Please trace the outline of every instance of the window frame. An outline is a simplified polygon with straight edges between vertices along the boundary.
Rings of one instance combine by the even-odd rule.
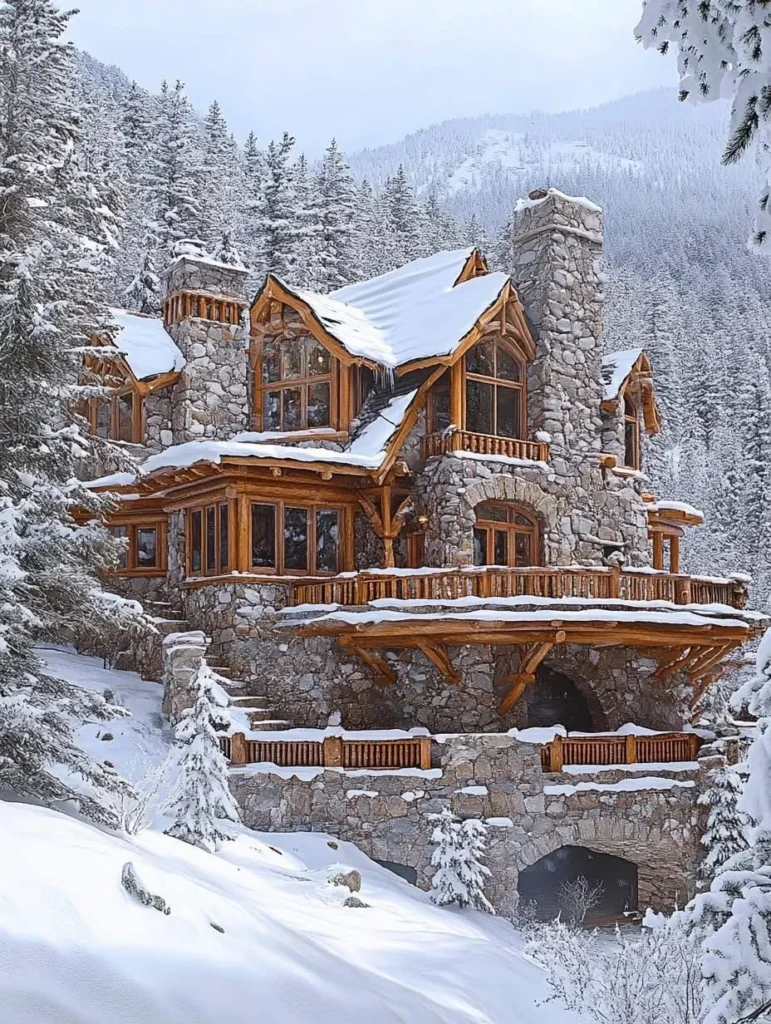
[[[345,509],[341,506],[321,501],[307,504],[301,501],[274,499],[265,499],[249,496],[247,505],[248,513],[248,534],[249,572],[279,576],[327,576],[332,577],[343,571],[344,553]],[[252,565],[252,523],[252,505],[274,506],[274,559],[276,564],[272,567]],[[285,533],[284,526],[286,509],[303,509],[306,513],[306,538],[307,550],[306,569],[287,569],[285,565]],[[331,511],[337,513],[337,549],[335,570],[318,569],[318,534],[317,515],[318,511]]]
[[[510,436],[498,433],[498,388],[506,388],[516,390],[519,396],[519,422],[516,433],[509,439],[522,440],[526,439],[527,429],[527,359],[520,349],[508,339],[499,335],[482,338],[464,353],[460,361],[462,370],[460,384],[462,391],[463,415],[463,429],[468,432],[488,436],[506,438]],[[497,376],[490,376],[468,370],[467,363],[469,355],[481,345],[492,344],[494,355],[493,373],[497,374],[498,364],[498,351],[501,347],[510,358],[519,365],[520,381],[513,381]],[[470,429],[468,418],[468,384],[470,380],[492,387],[491,422],[493,429],[490,434]],[[452,396],[451,396],[450,416],[452,420]]]
[[[138,390],[130,385],[126,385],[112,390],[109,394],[101,398],[92,398],[88,400],[87,416],[89,424],[89,430],[94,436],[98,436],[98,420],[100,407],[109,406],[109,425],[106,439],[129,444],[140,444],[144,442],[144,402],[143,397]],[[132,398],[131,429],[131,440],[121,439],[119,435],[120,417],[120,399],[130,394]]]
[[[681,567],[681,546],[682,530],[676,527],[659,527],[650,531],[652,542],[652,567],[657,570],[680,575]],[[665,563],[669,563],[668,568]]]
[[[542,540],[540,525],[536,516],[519,503],[492,500],[479,503],[475,508],[474,532],[482,530],[485,534],[485,561],[480,565],[489,566],[503,565],[494,561],[495,536],[496,532],[506,533],[507,559],[504,567],[515,568],[526,568],[516,564],[517,534],[529,536],[531,556],[528,566],[539,566],[543,565],[541,544]],[[483,509],[493,506],[506,510],[506,520],[484,519]],[[517,515],[527,520],[528,526],[516,522]]]
[[[236,540],[234,525],[236,510],[236,503],[227,498],[219,497],[185,508],[185,567],[186,577],[191,578],[211,577],[230,574],[235,570]],[[193,520],[195,515],[200,515],[200,566],[197,570],[193,568],[194,547],[193,542]],[[209,547],[209,512],[214,512],[213,540],[214,562],[211,566],[208,557]],[[226,513],[227,525],[227,536],[226,563],[222,562],[222,517],[223,509]]]
[[[339,428],[340,418],[339,402],[340,384],[339,378],[342,373],[348,373],[348,369],[340,366],[339,360],[309,331],[298,335],[283,333],[266,334],[254,344],[253,389],[252,409],[255,429],[260,432],[295,433],[300,431],[309,432],[316,430],[326,433]],[[311,342],[326,351],[329,359],[329,372],[310,376],[306,362],[304,376],[288,378],[284,376],[284,341]],[[270,392],[283,392],[291,389],[300,390],[300,423],[297,427],[287,428],[283,425],[283,397],[280,402],[279,413],[279,427],[265,427],[266,397]],[[329,384],[329,415],[327,425],[308,426],[308,398],[310,388],[319,384]],[[266,344],[276,344],[279,349],[279,378],[274,381],[263,381],[264,356]]]
[[[638,403],[631,396],[624,395],[623,399],[624,453],[624,465],[626,469],[641,470],[641,447],[640,424],[640,415]],[[632,444],[631,459],[627,437],[627,430],[631,426],[631,440]]]
[[[129,542],[126,552],[126,564],[111,570],[111,575],[126,576],[165,576],[167,572],[167,561],[168,523],[166,519],[151,518],[140,520],[111,520],[108,525],[111,532],[117,529],[124,529]],[[152,566],[141,566],[138,561],[138,532],[151,529],[156,531],[156,564]]]

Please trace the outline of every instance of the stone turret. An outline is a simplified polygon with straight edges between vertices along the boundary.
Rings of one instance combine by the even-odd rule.
[[[186,365],[174,390],[172,421],[173,443],[205,439],[223,439],[250,427],[248,389],[249,374],[248,353],[248,331],[244,324],[244,315],[247,308],[246,289],[247,270],[242,266],[219,262],[205,255],[202,248],[185,242],[180,253],[162,274],[164,293],[163,311],[166,327],[185,357]]]
[[[536,340],[536,356],[529,367],[528,382],[531,433],[542,429],[551,435],[555,467],[572,474],[570,469],[600,451],[602,430],[600,414],[601,401],[602,321],[603,279],[600,264],[602,245],[602,209],[587,200],[571,198],[555,189],[533,191],[527,200],[521,200],[516,207],[513,244],[514,256],[513,277]]]

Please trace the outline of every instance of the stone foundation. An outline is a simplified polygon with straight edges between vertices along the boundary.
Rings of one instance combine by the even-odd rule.
[[[300,830],[323,831],[355,843],[369,856],[414,868],[421,888],[428,889],[432,875],[429,815],[449,805],[459,816],[485,819],[489,822],[487,863],[492,873],[487,892],[498,912],[512,915],[518,902],[517,884],[519,872],[562,846],[575,845],[625,858],[638,866],[639,906],[669,909],[686,901],[694,892],[704,811],[696,801],[705,784],[706,769],[715,765],[715,758],[699,762],[699,769],[678,772],[656,769],[654,775],[672,788],[595,789],[573,792],[545,792],[549,788],[601,780],[604,785],[649,779],[647,772],[605,771],[596,775],[541,772],[539,747],[504,735],[458,735],[434,745],[436,769],[428,773],[411,770],[394,773],[310,769],[258,771],[248,767],[231,772],[231,785],[248,827],[269,831]]]

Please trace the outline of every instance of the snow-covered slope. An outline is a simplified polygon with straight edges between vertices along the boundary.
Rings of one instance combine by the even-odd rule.
[[[435,908],[424,894],[368,859],[355,847],[321,834],[259,834],[237,829],[238,838],[213,856],[150,829],[133,838],[111,834],[58,813],[21,804],[0,803],[0,1022],[11,1024],[299,1024],[567,1024],[576,1020],[556,1007],[535,1006],[546,995],[540,970],[519,952],[518,934],[507,922],[476,913]],[[159,720],[160,687],[129,674],[104,670],[96,660],[49,651],[49,664],[62,674],[99,690],[108,685],[133,708],[133,726],[117,722],[112,741],[101,739],[96,728],[83,732],[85,744],[96,753],[107,750],[120,768],[142,750],[149,762],[162,758],[166,744]],[[135,902],[120,886],[121,869],[130,860],[147,889],[169,901],[169,916]],[[342,866],[361,871],[363,909],[342,906],[349,891],[328,881]]]

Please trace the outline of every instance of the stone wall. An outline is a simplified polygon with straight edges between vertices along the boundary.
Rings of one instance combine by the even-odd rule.
[[[158,390],[147,395],[143,401],[145,433],[145,442],[146,454],[151,454],[159,451],[173,443],[172,423],[173,413],[173,388],[169,386]]]
[[[174,444],[192,440],[225,439],[240,431],[248,430],[250,425],[248,331],[243,324],[227,324],[194,316],[170,325],[168,329],[186,359],[186,365],[173,389],[172,432]],[[174,261],[163,275],[164,298],[179,292],[203,292],[220,297],[246,302],[245,288],[246,272],[239,268],[197,260],[192,257],[180,257]]]
[[[367,855],[415,868],[421,888],[428,888],[433,870],[430,865],[432,824],[428,816],[449,805],[459,816],[489,819],[487,863],[492,872],[487,892],[499,912],[508,916],[516,909],[518,872],[563,846],[575,845],[625,858],[639,866],[639,906],[666,910],[683,903],[693,894],[704,815],[696,800],[704,787],[706,769],[716,762],[703,760],[698,770],[680,772],[656,770],[655,775],[668,780],[671,788],[614,789],[613,784],[646,779],[646,772],[604,771],[596,774],[541,773],[539,747],[508,736],[458,735],[434,745],[436,770],[389,773],[304,769],[271,773],[242,767],[231,772],[231,785],[248,827],[270,831],[300,830],[323,831],[356,843]],[[547,792],[549,788],[596,781],[612,788]]]

